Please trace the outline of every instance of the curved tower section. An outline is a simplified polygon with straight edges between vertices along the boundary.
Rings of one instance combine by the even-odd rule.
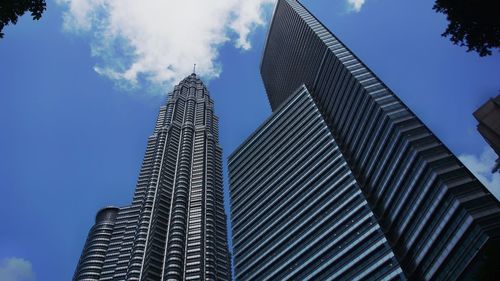
[[[114,224],[119,208],[113,207],[107,207],[102,209],[97,213],[94,225],[89,232],[88,237],[83,250],[74,275],[73,280],[98,280],[102,269],[106,252],[108,248],[113,229]]]
[[[149,281],[172,280],[231,280],[230,260],[227,243],[226,218],[223,205],[222,176],[222,152],[218,138],[218,119],[214,112],[214,104],[204,83],[194,73],[181,81],[168,96],[166,104],[161,107],[153,133],[148,139],[147,147],[132,204],[120,209],[115,222],[100,274],[92,280],[145,280]]]

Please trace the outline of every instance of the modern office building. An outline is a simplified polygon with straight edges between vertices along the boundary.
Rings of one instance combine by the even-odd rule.
[[[498,95],[494,98],[491,98],[474,112],[473,114],[479,123],[476,128],[479,132],[499,157],[496,161],[496,165],[493,168],[493,172],[499,172],[500,166],[500,95]]]
[[[385,257],[390,259],[385,279],[395,278],[417,280],[491,279],[500,276],[498,267],[500,228],[500,203],[463,165],[391,90],[301,4],[295,0],[278,0],[268,34],[261,65],[261,72],[273,115],[256,133],[231,155],[229,164],[231,191],[235,273],[244,280],[286,279],[295,280],[310,276],[314,280],[337,278],[341,280],[376,279],[383,275],[375,261],[386,262]],[[352,192],[359,190],[368,208],[363,214],[377,220],[372,228],[380,228],[385,240],[378,237],[364,243],[357,240],[358,231],[351,230],[354,224],[362,224],[365,217],[354,217],[339,230],[334,229],[344,216],[334,217],[323,225],[338,235],[347,235],[348,239],[336,249],[332,248],[335,237],[328,235],[317,241],[307,232],[330,214],[311,213],[309,207],[320,213],[330,202],[307,203],[296,208],[294,200],[309,200],[310,191],[321,201],[322,182],[331,178],[339,180],[329,187],[336,193],[343,191],[345,183],[339,179],[344,175],[356,181],[352,185]],[[293,106],[296,93],[302,91],[303,87],[307,89],[335,144],[329,144],[330,154],[320,149],[310,162],[300,157],[301,149],[314,147],[319,128],[300,123],[294,123],[310,117],[306,111],[287,118],[288,107]],[[346,171],[324,170],[326,163],[344,163]],[[308,184],[307,180],[315,181],[298,195],[304,198],[294,198],[297,189]],[[345,215],[364,202],[358,201],[357,205],[346,205]],[[294,136],[277,131],[294,129]],[[289,227],[285,237],[280,227],[285,224]],[[392,251],[372,249],[388,245]],[[341,257],[336,254],[343,248],[349,248]],[[304,176],[297,187],[294,183],[299,176]],[[318,260],[316,254],[329,252]],[[301,265],[310,261],[310,266],[305,269]],[[299,245],[292,250],[288,249],[289,245]],[[271,150],[271,146],[278,146],[279,150]],[[313,180],[311,173],[320,177]],[[302,225],[295,233],[296,224]],[[363,256],[363,250],[372,251]],[[366,269],[373,272],[365,276]],[[398,272],[399,267],[403,274],[391,274]],[[295,210],[284,213],[283,209]]]
[[[307,89],[304,85],[289,99],[243,144],[230,157],[229,161],[232,209],[233,245],[237,280],[357,280],[365,278],[380,279],[389,278],[404,280],[401,268],[384,234],[361,189]]]
[[[90,231],[75,273],[73,280],[145,280],[149,281],[172,280],[231,280],[230,256],[228,250],[226,228],[226,217],[223,206],[221,147],[218,138],[218,120],[214,113],[214,105],[207,89],[199,78],[193,73],[178,84],[168,96],[166,104],[161,107],[153,133],[148,139],[147,147],[134,196],[131,205],[119,208],[107,207],[98,212],[95,224]]]

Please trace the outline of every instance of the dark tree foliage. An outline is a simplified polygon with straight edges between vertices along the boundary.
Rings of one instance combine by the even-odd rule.
[[[480,56],[486,56],[492,54],[491,50],[500,47],[500,0],[436,0],[435,4],[433,8],[436,12],[446,14],[449,24],[442,36],[446,37],[450,36],[450,40],[457,45],[468,47],[468,52],[473,51],[477,52]]]
[[[27,11],[31,12],[31,14],[34,20],[38,20],[41,18],[42,14],[46,8],[46,4],[45,0],[0,0],[0,38],[3,38],[4,33],[3,35],[2,31],[4,27],[10,23],[15,24],[17,23],[18,17],[23,15]]]

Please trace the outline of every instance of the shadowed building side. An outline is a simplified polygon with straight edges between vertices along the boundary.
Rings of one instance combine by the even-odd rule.
[[[492,168],[494,172],[498,171],[500,167],[500,94],[496,97],[491,99],[475,111],[473,115],[478,121],[477,129],[482,136],[495,152],[499,158],[496,161],[496,166]]]
[[[276,111],[293,93],[295,88],[305,83],[310,92],[367,200],[377,218],[407,277],[416,280],[444,279],[453,280],[462,276],[479,261],[491,260],[488,249],[494,248],[500,236],[500,206],[498,201],[462,164],[442,143],[403,103],[396,95],[337,38],[296,0],[279,0],[277,4],[269,31],[261,65],[261,73],[272,110]]]

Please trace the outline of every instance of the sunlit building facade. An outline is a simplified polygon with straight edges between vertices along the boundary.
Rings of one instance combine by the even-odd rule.
[[[318,280],[334,278],[341,280],[377,280],[385,269],[385,279],[444,280],[491,278],[498,273],[498,243],[500,235],[500,206],[498,201],[387,86],[358,58],[297,0],[278,0],[268,33],[261,65],[261,73],[273,114],[270,119],[231,155],[229,164],[235,268],[236,276],[244,280]],[[319,214],[327,204],[335,204],[334,200],[296,206],[293,200],[309,200],[309,191],[320,197],[325,177],[338,180],[344,175],[353,181],[351,189],[363,199],[338,211],[349,212],[366,201],[364,213],[383,236],[358,245],[353,224],[363,224],[362,217],[354,217],[337,230],[335,225],[345,217],[332,217],[324,226],[333,232],[318,241],[307,233],[324,218]],[[305,109],[291,117],[286,117],[301,88],[311,95],[306,107],[313,103],[322,121],[311,122]],[[319,131],[335,144],[321,144],[319,154],[301,159],[302,150],[317,146],[322,139],[317,139]],[[329,188],[338,196],[342,196],[345,181],[333,182]],[[351,235],[346,243],[331,247],[336,236],[345,234]],[[341,173],[335,169],[325,171],[322,167],[330,162],[334,165],[344,165]],[[316,179],[295,197],[296,188],[308,184],[312,176]],[[326,131],[305,122],[325,123]],[[372,257],[384,265],[378,271],[376,262],[368,262]],[[304,178],[297,187],[294,182],[299,176]],[[287,234],[280,232],[283,225],[288,225]],[[351,246],[342,257],[336,254]],[[311,266],[304,270],[300,265],[308,262]],[[294,232],[295,224],[301,224],[301,229]],[[320,258],[314,255],[329,252]],[[289,245],[299,245],[290,251]],[[281,130],[295,133],[277,133]],[[372,270],[370,274],[364,275],[368,269]]]
[[[380,279],[389,278],[404,280],[404,276],[397,260],[361,189],[307,89],[304,85],[287,101],[244,143],[230,156],[229,163],[231,192],[233,240],[236,280],[354,280],[365,278]]]

